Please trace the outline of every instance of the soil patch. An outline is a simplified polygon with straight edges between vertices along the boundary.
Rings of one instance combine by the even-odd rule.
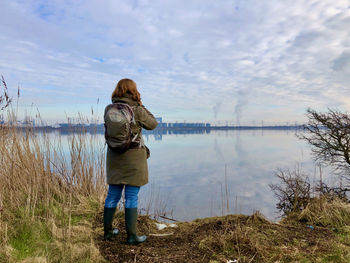
[[[134,246],[125,244],[126,237],[123,214],[118,212],[113,224],[121,231],[114,241],[103,241],[102,213],[97,216],[94,224],[95,232],[95,241],[98,246],[103,257],[109,262],[150,262],[154,263],[181,262],[225,262],[236,259],[240,262],[285,262],[306,259],[312,260],[317,255],[326,253],[333,248],[328,241],[335,237],[332,231],[326,228],[316,227],[309,227],[305,224],[283,225],[270,222],[257,213],[251,216],[237,215],[200,219],[190,222],[177,223],[177,228],[166,228],[160,231],[156,229],[155,221],[145,216],[139,216],[138,223],[138,233],[148,235],[147,242]]]

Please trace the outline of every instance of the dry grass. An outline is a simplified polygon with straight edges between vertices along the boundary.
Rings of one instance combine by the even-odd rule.
[[[46,133],[36,133],[29,129],[19,132],[14,126],[0,126],[0,133],[0,251],[0,262],[15,262],[29,258],[37,262],[89,262],[102,260],[94,244],[92,237],[91,222],[100,208],[105,194],[105,160],[103,144],[97,147],[98,143],[94,135],[88,136],[82,132],[69,134],[69,144],[65,145],[60,136],[55,136],[55,141]],[[69,151],[69,158],[64,151]]]
[[[297,216],[299,221],[306,222],[313,225],[327,227],[337,228],[341,228],[345,226],[350,226],[350,204],[345,202],[340,199],[334,199],[333,196],[330,200],[326,195],[318,198],[312,199],[303,211]]]
[[[259,212],[250,216],[240,215],[232,215],[200,219],[190,222],[177,223],[178,227],[159,231],[155,229],[153,221],[142,215],[139,220],[139,228],[141,232],[149,236],[148,241],[138,247],[131,247],[123,243],[126,234],[122,228],[123,222],[122,216],[117,222],[122,231],[115,242],[101,242],[101,220],[97,217],[96,224],[96,242],[105,258],[112,262],[131,262],[174,263],[191,262],[195,263],[210,262],[225,263],[229,260],[236,260],[240,263],[257,262],[349,262],[350,254],[350,248],[349,227],[345,226],[336,231],[331,227],[324,227],[316,226],[312,229],[308,227],[309,222],[301,222],[294,218],[290,218],[278,224],[267,220]],[[169,233],[169,235],[153,235],[156,233]]]

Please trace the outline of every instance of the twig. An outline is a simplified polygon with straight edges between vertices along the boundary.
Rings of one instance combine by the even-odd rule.
[[[160,215],[159,217],[165,219],[176,222],[180,222],[178,220],[164,216]]]

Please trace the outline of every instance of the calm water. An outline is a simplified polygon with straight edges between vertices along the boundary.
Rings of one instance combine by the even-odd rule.
[[[183,220],[190,220],[195,218],[219,215],[230,213],[237,213],[250,214],[257,210],[273,221],[278,216],[275,206],[276,200],[268,185],[277,181],[273,173],[279,168],[294,168],[297,164],[301,165],[304,171],[313,174],[315,169],[308,146],[297,138],[294,131],[256,130],[233,130],[229,131],[212,131],[208,134],[162,135],[164,136],[144,135],[145,139],[151,151],[151,157],[149,163],[150,184],[142,190],[143,199],[146,199],[147,193],[151,190],[159,195],[161,200],[165,202],[167,211],[172,211],[174,219]]]
[[[277,182],[274,174],[278,168],[289,168],[293,169],[296,165],[300,165],[304,171],[315,177],[315,168],[310,156],[310,151],[307,145],[296,137],[294,131],[262,130],[230,130],[228,131],[213,131],[201,134],[168,134],[164,135],[150,134],[144,134],[145,141],[151,151],[151,156],[148,161],[149,167],[149,184],[141,188],[140,197],[140,207],[146,208],[151,207],[149,212],[154,213],[166,212],[168,216],[181,221],[204,217],[221,215],[229,213],[237,213],[250,214],[258,210],[270,219],[275,220],[278,216],[275,206],[277,201],[268,185]],[[99,134],[97,140],[101,146],[104,140],[103,134]],[[66,140],[69,135],[62,135]]]

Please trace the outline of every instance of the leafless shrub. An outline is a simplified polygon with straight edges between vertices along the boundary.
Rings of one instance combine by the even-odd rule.
[[[297,168],[293,171],[280,169],[274,174],[279,178],[280,182],[276,184],[271,184],[269,185],[271,189],[274,193],[278,200],[276,208],[284,214],[288,214],[292,212],[300,211],[306,207],[310,200],[311,196],[311,187],[309,177],[301,172],[301,169]]]
[[[296,136],[301,139],[307,142],[311,147],[311,151],[313,156],[317,162],[333,167],[335,171],[341,174],[350,180],[350,117],[347,113],[343,113],[337,110],[330,109],[325,113],[321,113],[309,108],[307,112],[308,123],[304,127],[305,133],[301,133]],[[312,193],[311,189],[309,177],[301,172],[299,168],[292,171],[277,170],[276,176],[280,179],[280,184],[271,184],[270,187],[278,199],[277,208],[285,214],[302,210],[308,205],[313,196],[318,196],[331,201],[335,199],[339,199],[348,202],[347,193],[350,189],[342,186],[336,187],[330,187],[321,180],[317,184]]]
[[[304,127],[305,133],[297,135],[300,139],[304,140],[311,146],[311,150],[315,160],[326,165],[330,165],[332,167],[338,172],[350,180],[350,118],[349,114],[341,112],[337,110],[330,109],[325,113],[318,112],[312,109],[307,110],[308,123]]]
[[[279,169],[275,174],[280,181],[278,183],[269,185],[271,189],[274,193],[278,200],[276,208],[285,215],[296,212],[300,212],[306,208],[315,198],[322,198],[322,200],[328,200],[328,202],[333,202],[334,200],[341,201],[345,203],[349,203],[349,199],[347,195],[350,189],[340,186],[330,186],[325,183],[321,179],[312,186],[310,182],[310,176],[305,173],[303,173],[300,167],[297,167],[293,170],[286,169],[286,170]]]

